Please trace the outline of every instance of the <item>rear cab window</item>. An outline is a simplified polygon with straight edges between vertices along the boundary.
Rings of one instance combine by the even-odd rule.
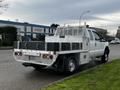
[[[93,35],[91,31],[92,30],[88,30],[88,31],[90,38],[91,41],[94,40]]]
[[[98,40],[96,41],[100,40],[100,37],[98,33],[94,31],[93,32],[93,33],[95,40]]]

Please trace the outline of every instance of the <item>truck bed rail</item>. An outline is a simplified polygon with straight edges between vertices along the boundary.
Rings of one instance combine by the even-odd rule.
[[[34,41],[30,42],[24,42],[26,41],[22,42],[18,41],[16,42],[14,42],[14,48],[17,49],[22,49],[35,50],[50,51],[62,51],[77,50],[81,50],[83,46],[82,47],[82,43],[56,43],[58,42],[53,43],[39,42],[32,42]]]

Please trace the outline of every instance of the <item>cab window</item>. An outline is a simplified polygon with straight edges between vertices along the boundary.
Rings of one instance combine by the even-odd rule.
[[[89,36],[90,36],[90,40],[93,40],[93,36],[91,30],[88,30]]]
[[[96,40],[100,40],[100,38],[98,34],[99,33],[93,32],[95,39]]]

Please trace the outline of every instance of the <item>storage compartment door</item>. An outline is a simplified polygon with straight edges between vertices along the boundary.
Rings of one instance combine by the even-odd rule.
[[[89,63],[90,59],[89,58],[89,53],[87,52],[83,53],[80,53],[80,64],[85,64]]]

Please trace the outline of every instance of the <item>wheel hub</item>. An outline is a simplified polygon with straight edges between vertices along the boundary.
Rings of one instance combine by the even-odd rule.
[[[105,61],[109,60],[108,59],[108,55],[106,53],[105,55]]]
[[[70,61],[69,66],[69,71],[72,72],[75,70],[75,65],[73,61]]]

